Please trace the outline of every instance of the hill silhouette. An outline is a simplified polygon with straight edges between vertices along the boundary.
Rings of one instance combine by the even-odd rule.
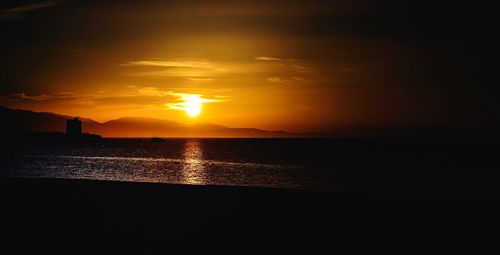
[[[125,117],[101,123],[88,118],[81,118],[83,130],[88,133],[98,134],[105,137],[284,137],[318,137],[322,135],[313,133],[293,133],[282,131],[270,131],[253,128],[232,128],[208,123],[187,125],[173,121],[160,119],[139,117]],[[66,123],[66,119],[75,117],[47,112],[36,112],[27,110],[13,109],[2,106],[0,106],[0,118],[6,120],[1,128],[2,131],[17,130],[44,132],[65,132]]]

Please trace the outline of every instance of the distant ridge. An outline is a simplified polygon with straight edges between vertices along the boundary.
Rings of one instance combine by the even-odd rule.
[[[324,135],[317,133],[292,133],[284,131],[269,131],[253,128],[231,128],[219,125],[206,123],[202,124],[185,125],[174,121],[150,118],[138,117],[125,117],[101,123],[88,118],[81,118],[84,132],[89,133],[98,134],[104,137],[212,137],[267,137],[271,138],[316,137],[324,137]],[[48,132],[65,132],[66,119],[74,117],[70,116],[47,112],[36,112],[28,110],[12,109],[0,105],[0,117],[3,124],[0,128],[1,131],[18,130]]]

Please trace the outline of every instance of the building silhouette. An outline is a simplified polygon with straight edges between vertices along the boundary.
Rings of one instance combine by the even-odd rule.
[[[82,131],[81,122],[78,118],[74,117],[76,118],[66,120],[66,134],[69,136],[80,136],[82,135]]]

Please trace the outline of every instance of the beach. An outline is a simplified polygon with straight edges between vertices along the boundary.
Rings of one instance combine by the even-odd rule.
[[[485,228],[492,230],[499,224],[496,218],[495,197],[429,196],[387,196],[350,192],[317,192],[270,188],[163,184],[38,178],[0,178],[3,230],[2,246],[20,250],[76,251],[144,252],[153,251],[241,251],[268,249],[287,251],[306,248],[310,251],[346,247],[357,249],[367,245],[388,246],[387,241],[401,245],[414,245],[418,242],[420,248],[439,240],[438,244],[443,245],[449,240],[468,240],[486,235]]]

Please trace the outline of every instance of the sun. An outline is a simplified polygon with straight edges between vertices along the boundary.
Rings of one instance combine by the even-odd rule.
[[[202,101],[199,95],[189,95],[184,98],[185,102],[183,104],[184,111],[191,117],[195,117],[199,115],[201,113],[202,105]]]
[[[178,97],[176,101],[177,102],[167,103],[164,105],[169,109],[183,111],[190,117],[194,118],[200,115],[202,111],[203,105],[206,103],[211,103],[224,101],[221,99],[215,99],[203,98],[203,95],[199,94],[177,93],[171,92],[172,95]]]

